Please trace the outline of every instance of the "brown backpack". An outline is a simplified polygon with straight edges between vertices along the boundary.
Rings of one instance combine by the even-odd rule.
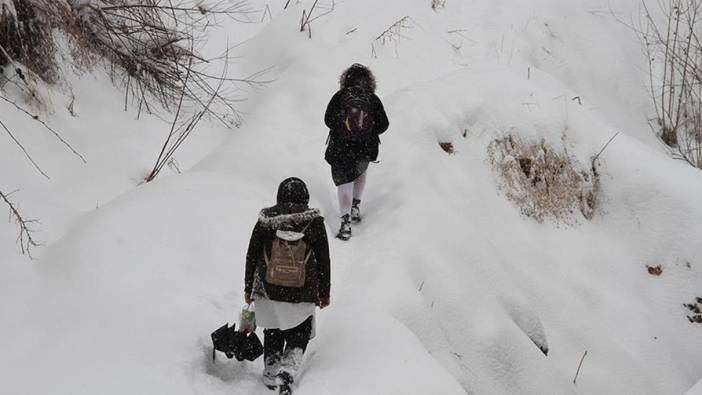
[[[296,241],[289,241],[276,237],[272,244],[270,258],[264,250],[264,257],[267,268],[266,271],[266,282],[273,285],[296,288],[300,288],[304,286],[306,277],[306,264],[311,255],[311,250],[305,241],[301,239]]]

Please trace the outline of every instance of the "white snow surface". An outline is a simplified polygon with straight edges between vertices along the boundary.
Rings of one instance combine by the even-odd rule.
[[[686,395],[698,395],[702,394],[702,381],[700,381],[700,382],[687,392]]]
[[[87,165],[75,158],[32,121],[0,102],[0,114],[52,179],[42,179],[8,138],[0,145],[0,190],[12,194],[26,216],[39,219],[43,246],[34,250],[35,260],[19,254],[14,223],[0,222],[0,394],[269,394],[260,382],[261,362],[212,361],[209,334],[225,322],[233,322],[243,301],[244,258],[250,233],[261,207],[273,205],[278,182],[293,174],[308,182],[313,205],[326,213],[332,259],[332,306],[318,314],[318,327],[297,386],[298,394],[699,394],[702,375],[702,325],[688,323],[683,305],[702,295],[702,172],[670,158],[648,128],[645,64],[635,35],[615,19],[637,18],[637,0],[528,0],[448,0],[445,8],[432,12],[428,0],[337,0],[335,11],[312,22],[312,37],[299,32],[299,17],[314,1],[293,2],[252,0],[257,22],[268,4],[273,13],[261,23],[243,24],[225,20],[204,50],[219,51],[226,42],[242,42],[231,76],[243,76],[267,68],[272,82],[240,104],[246,115],[242,128],[229,131],[216,123],[204,123],[176,156],[184,174],[169,170],[153,183],[142,185],[167,132],[170,115],[137,117],[134,109],[123,112],[124,97],[101,71],[78,77],[68,72],[78,118],[68,114],[68,88],[46,88],[47,107],[36,109],[86,157]],[[486,154],[489,142],[508,133],[560,147],[585,166],[615,132],[621,132],[600,158],[601,196],[595,219],[568,226],[526,219],[501,193]],[[356,61],[369,65],[376,74],[391,126],[382,139],[380,164],[371,166],[363,208],[365,219],[348,244],[331,238],[338,226],[335,192],[323,154],[326,132],[322,115],[343,68]],[[405,14],[412,19],[400,42],[383,45],[373,39]],[[451,141],[457,153],[448,156],[437,143]],[[662,276],[649,276],[645,265],[662,265]],[[587,355],[575,385],[572,380],[584,351]],[[548,357],[536,345],[549,348]]]

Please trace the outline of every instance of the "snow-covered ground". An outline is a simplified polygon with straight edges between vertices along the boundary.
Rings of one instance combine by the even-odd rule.
[[[71,98],[57,89],[50,91],[52,108],[48,118],[88,160],[86,165],[64,151],[36,125],[0,103],[1,116],[16,129],[52,180],[39,176],[9,141],[0,145],[0,190],[21,189],[13,197],[27,215],[41,219],[43,247],[35,250],[36,261],[22,257],[13,242],[16,230],[11,222],[0,225],[0,392],[23,394],[269,394],[259,381],[261,363],[212,362],[208,333],[235,316],[243,301],[243,261],[248,238],[260,208],[274,203],[276,184],[294,174],[308,182],[313,204],[324,211],[331,237],[337,226],[335,194],[323,153],[327,132],[321,118],[342,69],[356,61],[373,68],[391,124],[381,146],[381,163],[371,167],[364,209],[366,218],[349,243],[332,240],[332,306],[319,315],[318,337],[312,342],[298,394],[684,394],[702,379],[702,325],[688,323],[683,305],[702,295],[702,173],[668,157],[647,126],[646,75],[637,37],[610,14],[624,20],[637,17],[637,0],[567,2],[560,0],[447,0],[446,8],[432,11],[427,0],[338,0],[332,13],[312,22],[312,37],[298,32],[300,16],[314,1],[290,2],[257,0],[252,8],[273,10],[263,23],[243,25],[229,21],[214,33],[208,49],[245,39],[233,72],[244,76],[269,67],[272,82],[241,105],[247,114],[244,124],[235,131],[204,123],[176,156],[184,174],[168,173],[149,185],[139,185],[153,163],[169,122],[122,111],[124,96],[100,73],[71,78],[77,119],[65,109]],[[507,133],[565,148],[574,159],[586,165],[616,131],[621,133],[600,157],[601,197],[595,219],[567,226],[529,220],[501,193],[487,157],[487,144]],[[391,23],[409,15],[399,43],[374,41]],[[437,143],[451,141],[457,153],[448,156]],[[649,276],[645,265],[662,265],[662,276]],[[575,386],[572,382],[583,352],[588,351]],[[534,342],[549,349],[547,357]]]

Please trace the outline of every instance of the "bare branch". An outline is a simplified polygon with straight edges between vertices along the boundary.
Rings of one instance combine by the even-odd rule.
[[[656,119],[652,126],[667,146],[681,159],[694,166],[702,169],[702,47],[699,34],[702,15],[702,0],[662,0],[658,2],[659,10],[653,10],[642,0],[643,27],[638,31],[648,60],[650,93],[656,114]],[[655,16],[658,11],[662,14],[664,23],[660,23]]]
[[[388,43],[395,43],[395,52],[402,38],[406,38],[403,34],[404,31],[420,25],[409,16],[404,16],[392,24],[384,31],[376,37],[371,45],[371,56],[375,58],[377,57],[376,44],[385,45]]]
[[[31,156],[26,148],[22,144],[14,135],[6,125],[0,119],[0,125],[6,132],[14,142],[22,151],[27,159],[28,159],[38,172],[46,178],[51,179],[40,167]]]
[[[588,351],[586,350],[581,358],[575,376],[573,380],[573,384],[576,384],[578,376],[584,360],[586,356],[588,353]]]
[[[606,149],[611,143],[619,134],[619,132],[617,132],[611,137],[598,153],[594,156],[592,160],[593,162],[597,160]]]
[[[78,152],[55,130],[51,127],[37,115],[31,113],[27,110],[16,103],[10,100],[4,96],[0,95],[0,99],[6,102],[35,121],[39,123],[47,130],[52,134],[65,146],[75,155],[82,160],[83,163],[87,163],[86,159]]]
[[[334,11],[336,5],[335,0],[331,0],[331,4],[327,7],[326,11],[321,13],[314,17],[312,17],[314,12],[317,7],[319,0],[315,0],[310,9],[308,13],[307,10],[303,10],[303,12],[300,24],[300,32],[307,30],[309,34],[309,38],[313,37],[312,36],[311,29],[311,23],[316,20],[329,14]]]
[[[222,77],[212,76],[206,71],[211,63],[222,58],[205,58],[195,50],[204,40],[204,32],[217,23],[215,17],[223,15],[230,17],[252,14],[244,1],[229,2],[221,1],[209,6],[200,2],[180,0],[142,0],[137,3],[126,0],[113,0],[108,3],[82,3],[76,6],[80,13],[79,37],[88,42],[92,52],[97,53],[117,68],[111,68],[112,75],[125,83],[127,92],[141,109],[152,98],[169,111],[177,106],[184,92],[184,100],[201,105],[212,97],[221,78],[228,82],[247,87],[257,86],[266,83],[255,79]],[[242,117],[234,105],[237,100],[221,89],[214,97],[212,105],[207,108],[207,114],[220,121],[228,127],[240,125]]]
[[[173,156],[178,149],[196,128],[199,123],[206,114],[210,113],[210,108],[214,101],[220,96],[220,92],[226,80],[225,76],[228,70],[228,62],[225,62],[225,66],[218,84],[212,92],[207,102],[201,102],[201,108],[184,123],[177,127],[182,112],[183,98],[186,98],[186,92],[187,82],[184,86],[175,116],[171,125],[169,133],[163,145],[153,168],[145,180],[145,182],[153,181],[168,163],[173,160]],[[186,82],[192,74],[188,73],[185,78]]]
[[[41,246],[34,238],[33,235],[36,231],[31,226],[37,222],[36,220],[26,219],[20,213],[15,203],[10,200],[9,197],[12,193],[6,194],[0,191],[0,197],[8,206],[10,210],[10,218],[15,221],[19,229],[19,233],[17,239],[19,245],[22,253],[28,255],[31,259],[31,248]]]

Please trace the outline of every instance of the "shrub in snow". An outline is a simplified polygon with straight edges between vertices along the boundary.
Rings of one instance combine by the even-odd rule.
[[[647,269],[648,273],[654,276],[660,276],[663,272],[662,266],[660,265],[656,265],[658,266],[647,266]]]
[[[378,52],[376,49],[376,44],[384,46],[390,43],[398,44],[400,40],[407,37],[403,33],[405,31],[413,28],[419,26],[416,21],[409,16],[404,16],[393,23],[377,37],[371,45],[371,57],[378,58]]]
[[[444,8],[446,4],[446,0],[432,0],[431,2],[431,6],[433,10],[437,10],[439,8]]]
[[[592,170],[582,166],[565,152],[559,152],[543,142],[539,143],[524,142],[516,136],[509,135],[503,138],[494,140],[488,147],[489,159],[498,178],[500,187],[510,201],[519,207],[523,214],[541,222],[547,219],[567,223],[573,223],[575,210],[579,210],[586,219],[593,219],[599,186],[597,174]]]
[[[656,3],[660,9],[649,9],[646,1],[642,1],[644,13],[644,23],[640,32],[649,64],[651,97],[656,111],[655,127],[664,143],[673,148],[678,156],[693,166],[702,169],[702,83],[702,37],[699,33],[702,26],[702,0],[669,0]],[[662,22],[657,18],[658,14],[663,14]]]
[[[0,65],[12,65],[22,80],[19,64],[25,67],[42,80],[52,83],[59,79],[56,62],[58,32],[69,41],[74,65],[81,69],[87,69],[104,62],[115,83],[127,89],[141,110],[153,111],[153,101],[168,109],[177,106],[182,95],[197,105],[209,104],[207,113],[228,124],[238,124],[241,115],[234,108],[234,98],[227,97],[217,87],[224,81],[251,85],[257,83],[249,79],[229,79],[224,75],[212,75],[203,69],[214,59],[204,58],[195,50],[204,40],[207,29],[216,25],[215,16],[233,16],[245,12],[246,2],[216,3],[210,7],[199,1],[181,0],[0,0]]]
[[[0,0],[0,99],[41,124],[81,159],[86,160],[44,121],[14,100],[7,87],[19,90],[27,100],[39,105],[44,104],[37,90],[41,82],[56,83],[61,79],[58,60],[65,57],[81,70],[87,70],[99,64],[104,64],[114,82],[127,90],[127,99],[131,97],[141,111],[153,112],[158,107],[177,111],[175,119],[149,178],[153,179],[164,165],[172,163],[173,155],[205,115],[215,118],[227,126],[238,125],[241,117],[234,105],[236,99],[231,90],[224,87],[225,83],[252,85],[260,83],[251,79],[232,79],[227,77],[228,52],[216,59],[206,59],[195,50],[204,40],[207,29],[217,24],[214,16],[232,16],[245,12],[246,2],[214,2],[209,6],[198,0]],[[31,237],[31,231],[14,206],[7,198],[10,194],[0,192],[2,199],[9,207],[20,228],[19,242],[24,252],[36,244]],[[0,129],[7,133],[36,169],[45,177],[50,178],[33,159],[13,130],[0,121]],[[224,71],[212,74],[204,68],[213,61],[223,59]],[[68,42],[71,53],[59,53],[63,42]],[[185,107],[195,113],[183,122]]]
[[[52,29],[60,27],[61,18],[65,10],[60,5],[61,1],[31,0],[0,0],[0,66],[12,66],[20,80],[26,80],[26,75],[15,62],[19,62],[40,78],[48,82],[55,82],[58,77],[57,68],[55,60],[56,46],[52,36]]]
[[[702,297],[697,297],[692,303],[688,304],[684,304],[682,305],[694,315],[687,316],[687,318],[690,323],[702,323]]]

